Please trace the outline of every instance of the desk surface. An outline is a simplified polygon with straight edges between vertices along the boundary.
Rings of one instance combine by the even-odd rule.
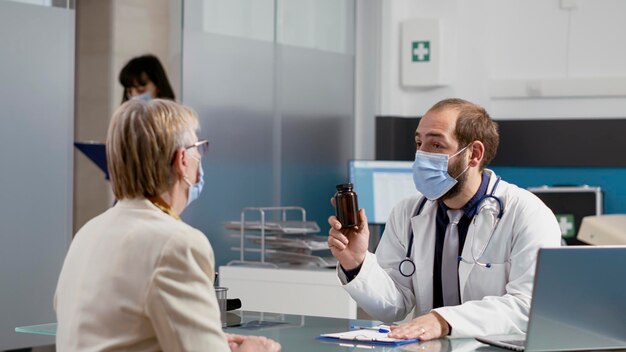
[[[248,335],[262,335],[280,342],[284,351],[305,351],[309,352],[326,351],[360,351],[364,350],[379,351],[417,351],[444,352],[461,351],[502,352],[502,349],[487,346],[472,339],[442,339],[395,347],[343,344],[332,342],[327,342],[316,339],[320,334],[346,331],[351,330],[351,326],[372,326],[378,323],[370,321],[283,314],[242,311],[228,312],[228,327],[224,330],[229,333]],[[56,323],[16,327],[17,332],[51,335],[56,335]]]

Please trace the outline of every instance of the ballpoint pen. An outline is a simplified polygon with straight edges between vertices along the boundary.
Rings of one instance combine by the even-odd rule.
[[[350,327],[353,329],[372,330],[376,331],[380,333],[389,333],[390,331],[388,327],[380,326],[376,327],[371,327],[355,326]]]

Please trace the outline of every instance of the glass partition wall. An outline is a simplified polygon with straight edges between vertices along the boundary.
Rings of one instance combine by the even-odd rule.
[[[74,104],[75,14],[73,9],[45,6],[29,3],[0,0],[0,157],[1,170],[0,175],[0,307],[0,351],[54,344],[54,338],[14,333],[14,328],[21,325],[54,321],[53,298],[58,276],[72,236],[72,199]]]
[[[223,265],[240,256],[230,248],[238,245],[238,240],[229,237],[224,227],[224,221],[239,220],[241,208],[250,207],[298,205],[305,207],[309,219],[317,221],[324,233],[328,233],[326,219],[334,210],[329,202],[337,184],[347,182],[347,162],[354,155],[354,0],[185,0],[183,7],[183,29],[182,102],[197,110],[201,123],[200,137],[211,141],[209,156],[203,161],[206,183],[201,197],[184,212],[183,216],[186,221],[206,234],[214,247],[217,265]]]

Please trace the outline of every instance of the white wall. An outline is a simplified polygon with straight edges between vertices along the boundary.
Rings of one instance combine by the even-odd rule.
[[[110,116],[121,103],[123,89],[118,80],[119,73],[124,65],[133,57],[148,53],[158,56],[165,68],[178,101],[182,101],[181,80],[182,31],[181,22],[182,0],[116,0],[112,1],[90,0],[79,0],[77,4],[76,87],[76,118],[75,141],[105,141]],[[74,215],[74,233],[88,221],[111,206],[113,198],[109,182],[105,180],[103,174],[86,156],[75,150]]]
[[[355,136],[354,159],[373,159],[375,134],[374,117],[380,112],[381,92],[382,88],[380,84],[382,71],[381,61],[382,29],[382,10],[384,6],[383,1],[377,0],[356,0],[355,29],[356,36],[355,41],[355,106],[354,110],[355,118]]]
[[[114,84],[112,62],[110,55],[113,43],[111,31],[112,15],[112,5],[110,1],[90,0],[79,0],[76,9],[76,50],[75,121],[74,140],[79,142],[88,141],[104,142],[110,116],[112,112],[111,100],[119,101],[119,97],[113,97],[110,87]],[[74,186],[73,191],[74,203],[73,234],[89,220],[104,211],[112,204],[109,183],[105,179],[104,173],[90,160],[78,150],[74,148]]]
[[[378,115],[414,116],[422,114],[437,101],[449,97],[459,97],[481,104],[497,119],[524,118],[567,118],[626,117],[626,47],[623,42],[626,26],[623,16],[626,11],[626,2],[619,0],[577,0],[573,9],[563,9],[560,0],[476,0],[472,1],[382,0],[378,6],[372,1],[364,0],[358,5],[382,7],[379,12],[381,38],[379,47],[365,48],[357,46],[357,55],[374,55],[381,58],[376,71],[357,72],[357,93],[359,82],[378,82],[379,88]],[[442,44],[447,55],[444,65],[453,78],[448,86],[423,88],[408,88],[400,86],[400,25],[405,19],[422,18],[439,18],[442,26]],[[357,132],[357,157],[374,158],[374,144],[366,142],[370,137],[375,116],[357,114],[358,123],[366,127]],[[360,26],[357,32],[357,45],[362,42],[358,37],[372,38],[371,28]],[[367,106],[371,101],[356,101],[357,106]],[[510,91],[517,97],[499,97]],[[357,23],[363,18],[363,12],[358,12]],[[548,89],[552,84],[557,88]]]
[[[122,68],[131,58],[148,53],[156,55],[163,64],[175,94],[177,101],[181,102],[181,56],[182,26],[181,22],[182,0],[114,0],[112,4],[113,11],[111,32],[113,44],[112,58],[113,62],[113,91],[112,112],[121,104],[123,88],[118,81],[118,75]]]

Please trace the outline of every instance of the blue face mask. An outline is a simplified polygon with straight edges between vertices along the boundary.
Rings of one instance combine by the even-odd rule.
[[[413,178],[416,189],[428,199],[433,200],[438,199],[448,192],[457,182],[457,180],[469,167],[465,169],[462,173],[455,178],[451,177],[448,172],[448,164],[449,160],[464,151],[467,146],[451,156],[440,153],[432,153],[420,151],[416,151],[415,161],[413,165]]]
[[[203,179],[204,174],[203,170],[202,165],[199,159],[193,158],[198,160],[199,166],[199,170],[198,181],[196,184],[192,184],[187,177],[184,178],[185,182],[189,185],[187,206],[199,197],[202,191],[204,183],[204,177]]]
[[[138,95],[130,97],[130,99],[133,99],[140,100],[148,102],[152,100],[153,98],[150,92],[145,92],[145,93]]]

